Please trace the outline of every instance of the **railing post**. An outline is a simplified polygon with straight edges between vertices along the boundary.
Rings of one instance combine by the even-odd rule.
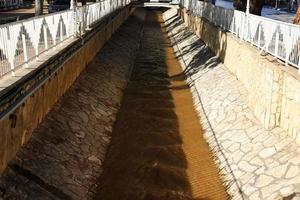
[[[246,14],[249,15],[250,11],[250,0],[247,0],[246,9]]]
[[[70,0],[70,9],[73,10],[74,10],[75,6],[76,8],[76,4],[75,0]]]
[[[47,33],[46,24],[43,25],[43,29],[44,43],[46,52],[46,56],[48,53],[48,38]]]
[[[248,19],[249,21],[250,7],[250,0],[247,0],[246,9],[246,19],[245,17],[246,23],[245,22],[246,28],[246,35],[245,37],[245,32],[243,36],[246,41],[248,40],[249,30],[249,23]]]
[[[290,42],[289,40],[287,45],[286,43],[286,49],[285,53],[286,51],[285,60],[285,64],[287,67],[289,60],[289,56],[292,51],[292,44],[291,46],[289,42]],[[289,29],[289,32],[285,32],[283,33],[288,35],[285,36],[283,35],[284,38],[289,36],[291,37],[290,40],[295,41],[294,39],[295,35],[293,34],[291,29]],[[298,68],[299,71],[299,61],[297,66]],[[300,58],[299,56],[299,60],[300,62]],[[299,55],[299,52],[298,53]]]
[[[86,5],[86,10],[85,8],[86,15],[85,13],[86,19],[86,26],[85,30],[90,30],[90,19],[93,14],[92,11],[93,13],[93,8],[92,7],[88,5]],[[91,7],[91,10],[90,8]]]
[[[73,12],[73,24],[74,28],[73,32],[73,36],[78,37],[79,37],[80,33],[80,25],[78,25],[78,18],[77,20],[78,16],[77,1],[73,0],[72,8]]]
[[[63,38],[63,22],[61,19],[59,24],[60,28],[60,42],[62,46]]]
[[[275,51],[274,52],[276,57],[278,57],[278,52],[279,38],[279,34],[278,30],[274,30],[276,31],[275,36]]]
[[[86,6],[83,6],[81,10],[81,16],[82,14],[81,21],[81,36],[85,31],[85,27],[86,23],[85,25],[86,19],[86,15],[85,10]]]
[[[25,67],[28,67],[28,57],[27,50],[26,39],[24,31],[23,30],[21,35],[22,39],[22,43],[23,49],[23,53],[25,65]]]
[[[261,25],[259,22],[258,27],[258,48],[262,48],[260,47],[261,41]]]
[[[297,64],[298,68],[298,72],[300,73],[300,57],[299,55],[298,62],[298,66]]]

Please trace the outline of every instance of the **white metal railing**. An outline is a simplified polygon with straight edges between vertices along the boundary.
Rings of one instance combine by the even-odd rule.
[[[0,77],[22,66],[27,66],[29,61],[34,59],[38,60],[40,55],[46,53],[51,49],[55,49],[55,47],[61,43],[66,41],[78,34],[82,33],[86,30],[90,29],[92,25],[100,21],[102,18],[116,10],[129,4],[131,0],[119,0],[115,1],[109,0],[104,0],[104,1],[91,4],[76,9],[75,11],[71,10],[64,11],[48,15],[40,16],[17,22],[8,24],[0,25]]]
[[[23,0],[0,0],[0,8],[7,8],[12,7],[19,6],[23,4]]]
[[[300,26],[275,20],[270,19],[263,17],[250,14],[248,15],[244,12],[239,11],[216,6],[206,2],[195,0],[181,0],[179,4],[194,14],[204,18],[211,22],[213,24],[231,32],[241,39],[242,39],[261,49],[261,52],[265,51],[282,60],[287,64],[294,66],[300,70],[300,61],[299,57],[300,47]]]

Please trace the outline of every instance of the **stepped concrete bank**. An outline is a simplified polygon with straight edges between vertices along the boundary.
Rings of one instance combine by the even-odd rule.
[[[126,7],[126,8],[112,15],[97,26],[87,37],[83,38],[84,41],[77,40],[55,56],[50,59],[53,62],[48,64],[41,69],[37,69],[31,77],[24,77],[25,81],[20,85],[12,86],[5,91],[1,91],[1,100],[5,102],[6,98],[10,98],[8,102],[3,104],[0,109],[2,113],[9,107],[18,103],[23,94],[30,90],[35,86],[36,82],[40,80],[45,76],[50,76],[46,81],[21,104],[10,114],[1,119],[0,124],[0,173],[4,170],[10,160],[15,157],[16,153],[22,145],[26,143],[31,136],[33,132],[37,127],[52,107],[58,100],[70,87],[81,73],[86,67],[105,43],[124,21],[125,21],[132,11],[130,7]],[[20,92],[20,94],[14,95],[14,90],[20,90],[21,87],[25,90]],[[78,47],[75,49],[71,48]]]
[[[248,103],[250,107],[254,112],[255,116],[262,122],[267,129],[272,129],[278,126],[282,128],[300,144],[300,95],[299,91],[300,85],[300,76],[297,70],[289,66],[285,66],[276,61],[272,56],[260,56],[259,51],[248,43],[241,41],[235,36],[209,23],[206,19],[190,14],[186,9],[182,9],[179,14],[184,21],[186,26],[190,28],[221,60],[224,64],[243,84],[248,92]]]

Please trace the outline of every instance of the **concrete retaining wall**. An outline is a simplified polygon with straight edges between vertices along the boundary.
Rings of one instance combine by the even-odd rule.
[[[16,153],[23,144],[26,143],[31,136],[32,132],[36,129],[38,125],[56,102],[70,87],[84,69],[111,36],[128,17],[130,14],[130,8],[128,7],[119,13],[100,30],[93,35],[78,51],[74,53],[52,77],[40,88],[32,95],[8,117],[1,119],[0,124],[0,173],[2,173],[9,161],[14,157]]]
[[[279,126],[286,130],[288,134],[294,138],[300,143],[300,77],[297,70],[289,66],[285,66],[276,61],[270,56],[259,56],[259,50],[253,47],[249,44],[240,40],[230,33],[226,32],[219,28],[211,24],[205,19],[193,15],[183,8],[179,13],[184,21],[185,25],[195,32],[194,33],[210,47],[215,54],[219,56],[221,60],[230,71],[241,81],[248,91],[248,102],[250,107],[254,112],[255,116],[262,122],[267,129],[271,129]]]

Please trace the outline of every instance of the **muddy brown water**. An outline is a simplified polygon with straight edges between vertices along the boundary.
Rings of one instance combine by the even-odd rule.
[[[99,180],[99,186],[96,199],[115,200],[159,200],[203,199],[210,200],[215,199],[222,200],[228,197],[218,175],[218,171],[212,160],[212,155],[202,135],[202,129],[193,106],[192,95],[184,79],[180,79],[182,71],[165,31],[161,13],[157,11],[148,11],[145,22],[144,34],[134,67],[130,81],[124,93],[122,102],[113,131],[112,140],[104,164],[104,171]]]

